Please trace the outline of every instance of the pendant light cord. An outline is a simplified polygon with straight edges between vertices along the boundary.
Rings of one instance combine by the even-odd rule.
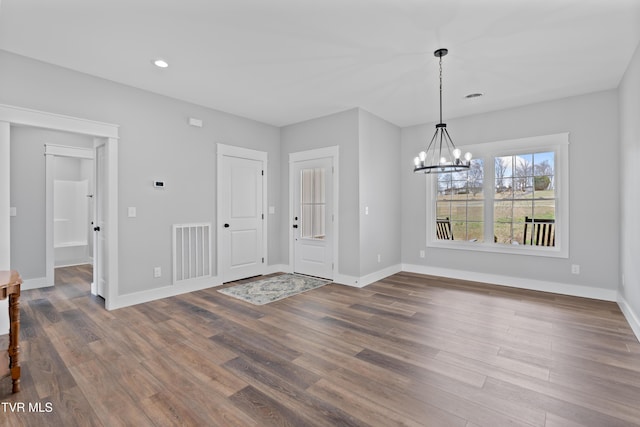
[[[440,56],[439,59],[439,71],[440,89],[439,87],[440,93],[440,122],[442,125],[442,56]]]

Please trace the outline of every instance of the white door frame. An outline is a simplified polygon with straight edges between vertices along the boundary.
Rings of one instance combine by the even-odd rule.
[[[55,285],[55,272],[54,225],[54,191],[55,157],[64,157],[94,160],[94,150],[89,148],[73,147],[50,144],[45,144],[45,175],[46,187],[45,196],[46,200],[45,205],[46,216],[45,225],[46,267],[46,282],[47,286],[51,286]],[[96,195],[95,188],[90,189],[92,194]],[[95,203],[95,196],[92,201]],[[92,285],[92,293],[94,293]]]
[[[296,186],[294,181],[298,178],[295,176],[293,164],[298,162],[323,158],[330,158],[333,170],[333,202],[333,274],[332,281],[338,276],[339,266],[339,207],[339,145],[311,150],[292,153],[289,154],[289,218],[287,222],[289,230],[289,261],[290,271],[293,272],[295,265],[295,254],[294,250],[295,240],[295,235],[293,227],[293,219],[295,215],[295,208],[294,203],[295,197],[294,193]]]
[[[105,231],[109,242],[107,254],[105,254],[109,280],[105,290],[105,309],[110,310],[118,293],[118,152],[119,125],[111,124],[13,106],[0,104],[0,122],[6,122],[12,125],[18,125],[42,128],[87,135],[95,137],[105,138],[107,167],[106,166],[107,194],[103,195],[108,202],[107,216],[106,220],[109,226]],[[0,229],[9,228],[10,224],[9,210],[0,209]],[[0,207],[10,203],[10,194],[0,191]],[[9,172],[8,158],[0,169],[6,168],[5,174]],[[8,142],[0,138],[0,144],[10,144],[10,136]],[[0,147],[0,152],[4,152],[5,147]]]
[[[222,263],[223,243],[223,239],[219,237],[224,225],[222,206],[222,162],[224,156],[235,157],[252,160],[261,161],[264,174],[262,193],[262,211],[267,213],[268,188],[267,184],[268,174],[267,172],[268,160],[267,152],[260,151],[217,143],[217,184],[216,199],[217,211],[216,232],[213,238],[215,238],[217,243],[216,258],[216,269],[218,277],[220,281],[224,280],[221,267]],[[262,270],[261,274],[265,274],[268,263],[268,215],[264,215],[263,230],[263,246],[262,251],[265,261],[262,265]]]

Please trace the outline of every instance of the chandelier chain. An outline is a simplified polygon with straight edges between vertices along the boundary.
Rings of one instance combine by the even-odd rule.
[[[442,56],[440,56],[439,59],[439,77],[440,85],[439,89],[440,93],[439,92],[440,102],[440,123],[442,123],[442,93],[443,89],[442,78],[443,73],[442,72]]]

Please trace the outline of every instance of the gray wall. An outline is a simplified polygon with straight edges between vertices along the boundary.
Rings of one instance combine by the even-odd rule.
[[[19,271],[23,280],[46,277],[45,226],[46,214],[45,205],[46,189],[44,143],[88,148],[93,146],[93,139],[86,136],[50,130],[18,126],[11,126],[11,148],[10,198],[12,207],[16,207],[17,215],[11,218],[11,267]]]
[[[360,277],[401,263],[401,223],[400,168],[400,128],[364,110],[360,110],[359,119],[359,175],[360,249]],[[369,213],[365,215],[366,206]],[[378,263],[378,253],[381,259]]]
[[[289,153],[297,152],[339,145],[339,212],[338,273],[348,275],[359,276],[360,265],[359,250],[359,201],[358,174],[359,168],[358,155],[358,135],[359,127],[358,123],[359,109],[351,109],[346,111],[284,127],[281,130],[281,166],[281,211],[285,213],[280,227],[288,233],[289,221],[288,211],[289,207],[288,197],[289,191]],[[288,260],[289,243],[287,238],[283,236],[281,252],[281,258]]]
[[[400,128],[366,111],[357,108],[287,126],[282,128],[282,209],[288,209],[289,176],[288,157],[290,153],[338,145],[340,156],[339,169],[339,224],[340,228],[338,274],[360,277],[400,263],[400,175],[399,166]],[[283,244],[283,257],[288,255],[288,244]],[[282,223],[283,230],[289,228],[287,216]],[[365,215],[365,206],[369,206],[369,215]],[[381,262],[377,261],[377,254],[381,254]]]
[[[280,130],[276,127],[158,95],[6,52],[0,50],[0,103],[101,121],[120,125],[119,158],[119,235],[120,295],[166,286],[171,283],[171,224],[178,223],[216,221],[216,142],[268,152],[268,206],[280,206]],[[269,248],[268,259],[270,264],[278,264],[284,261],[280,256],[280,212],[269,216],[268,230]],[[204,120],[204,128],[189,127],[187,123],[189,116]],[[166,189],[160,190],[152,188],[152,180],[159,178],[166,180]],[[137,218],[127,218],[128,206],[137,206]],[[163,277],[156,279],[152,278],[155,265],[162,267]],[[44,272],[30,271],[24,278],[31,278]],[[16,187],[11,194],[29,192]],[[43,246],[34,246],[35,251],[44,251]],[[35,176],[44,173],[34,169]],[[12,267],[19,267],[12,258]]]
[[[430,248],[426,248],[425,213],[426,208],[425,177],[412,173],[412,159],[426,146],[434,131],[433,124],[402,128],[402,258],[404,263],[571,284],[611,290],[617,289],[619,281],[619,231],[618,220],[620,211],[619,178],[615,166],[609,160],[618,158],[618,104],[617,91],[612,90],[447,121],[452,138],[457,145],[465,145],[566,132],[570,132],[569,160],[570,208],[570,236],[569,259],[565,259]],[[581,264],[581,275],[571,275],[571,264]],[[419,258],[420,249],[426,250],[426,259]]]
[[[638,188],[640,180],[640,46],[639,44],[619,88],[620,110],[621,155],[619,159],[622,165],[620,172],[621,213],[620,222],[621,250],[621,271],[624,278],[624,285],[621,284],[619,291],[635,314],[636,319],[640,319],[640,267],[637,263],[640,259],[640,224],[638,220],[640,213],[640,192]]]

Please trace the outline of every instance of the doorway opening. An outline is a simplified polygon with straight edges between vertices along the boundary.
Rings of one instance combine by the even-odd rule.
[[[98,295],[98,288],[93,279],[94,266],[98,271],[101,258],[95,257],[96,247],[94,225],[96,221],[96,206],[99,206],[102,195],[98,193],[96,182],[101,182],[103,178],[97,176],[95,150],[91,148],[45,144],[46,168],[46,250],[47,283],[53,285],[83,281],[81,277],[90,272],[92,277],[87,288],[94,295]],[[75,272],[79,275],[77,281],[70,275]]]
[[[65,132],[77,135],[84,135],[94,139],[92,150],[98,152],[102,146],[103,162],[103,201],[104,225],[101,229],[104,249],[101,262],[95,263],[96,254],[94,249],[94,265],[100,266],[97,277],[102,278],[105,308],[109,310],[117,307],[118,283],[118,126],[111,124],[40,111],[0,104],[0,152],[8,153],[12,138],[11,129],[19,128],[44,129]],[[54,285],[54,254],[46,257],[47,261],[38,265],[46,264],[43,271],[31,277],[23,277],[23,290]],[[0,207],[7,207],[0,210],[0,230],[9,232],[11,225],[10,216],[14,215],[15,208],[10,210],[11,197],[8,179],[7,183],[0,187]],[[3,256],[4,264],[11,265],[12,248],[8,240],[0,244],[0,252]],[[8,175],[12,165],[8,157],[1,156],[0,165],[5,175]],[[45,251],[53,250],[53,222],[52,220],[46,236],[50,243],[45,245]],[[18,216],[29,210],[18,207]],[[93,271],[95,283],[100,283],[96,278],[96,267]],[[34,251],[35,246],[26,247],[27,251]],[[42,277],[43,272],[47,277]],[[94,236],[94,242],[98,241]]]

